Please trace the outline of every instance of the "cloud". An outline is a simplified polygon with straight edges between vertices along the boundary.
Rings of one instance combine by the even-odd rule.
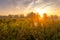
[[[52,7],[53,8],[60,8],[60,0],[0,0],[0,11],[1,9],[5,10],[12,9],[14,12],[14,9],[19,10],[21,11],[19,12],[26,11],[24,12],[31,11],[36,7],[43,8],[44,8],[48,6]]]
[[[4,7],[4,8],[12,6],[16,7],[15,6],[25,7],[30,8],[33,6],[37,7],[35,6],[41,6],[39,7],[43,6],[47,6],[56,5],[58,4],[59,7],[60,1],[60,0],[0,0],[0,7]]]

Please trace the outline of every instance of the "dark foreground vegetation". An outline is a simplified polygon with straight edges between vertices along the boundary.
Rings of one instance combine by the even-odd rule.
[[[1,18],[0,21],[0,40],[60,40],[60,20],[56,20],[52,18],[50,20],[48,17],[48,20],[46,14],[43,19],[39,19],[41,18],[38,16],[33,16],[31,13],[31,15],[25,18]],[[55,17],[56,19],[58,18],[56,17]]]

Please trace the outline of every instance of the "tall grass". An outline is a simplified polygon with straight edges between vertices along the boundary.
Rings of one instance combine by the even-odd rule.
[[[41,26],[41,21],[39,22],[35,22],[37,23],[35,27],[33,20],[32,22],[32,20],[27,18],[26,19],[22,18],[24,19],[9,19],[5,18],[7,19],[0,19],[0,40],[60,40],[60,21],[59,20],[55,21],[54,20],[52,21],[50,20],[46,21],[45,20],[42,24]]]

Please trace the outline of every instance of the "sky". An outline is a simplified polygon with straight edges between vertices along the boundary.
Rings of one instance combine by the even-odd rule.
[[[15,14],[13,15],[17,14],[18,14],[18,15],[23,13],[24,14],[28,13],[29,12],[33,11],[38,8],[39,9],[45,9],[47,14],[49,15],[53,14],[56,15],[60,15],[60,0],[0,0],[0,15],[4,15]]]

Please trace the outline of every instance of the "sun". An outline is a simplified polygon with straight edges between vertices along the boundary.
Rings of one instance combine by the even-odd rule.
[[[43,16],[43,14],[46,13],[46,9],[35,8],[34,12],[38,12],[39,13],[42,18]]]

